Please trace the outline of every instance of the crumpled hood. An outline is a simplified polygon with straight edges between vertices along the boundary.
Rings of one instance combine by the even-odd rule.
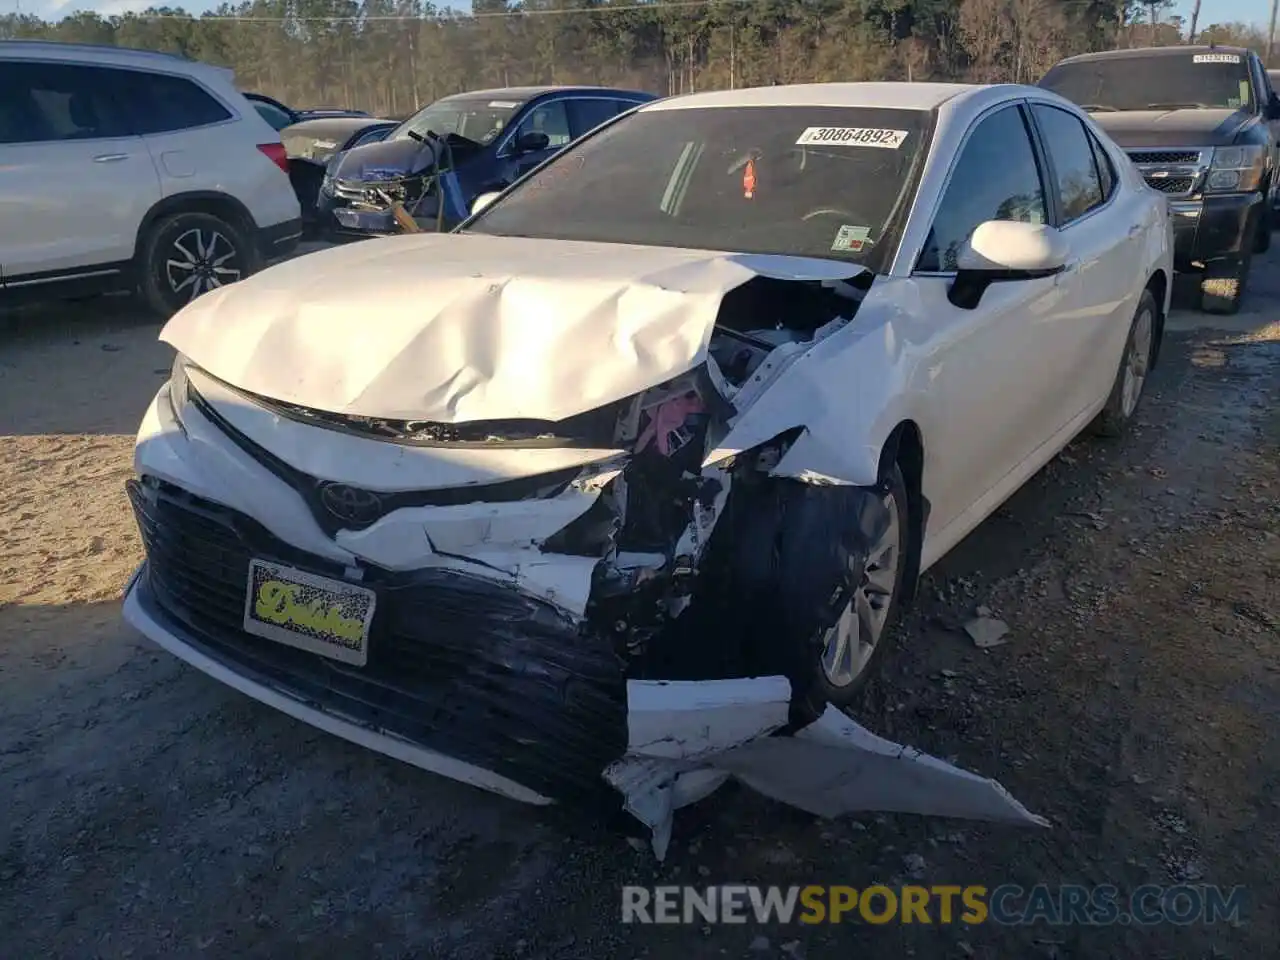
[[[1241,128],[1252,119],[1250,114],[1241,110],[1221,109],[1180,109],[1175,110],[1126,111],[1118,112],[1092,112],[1090,117],[1122,147],[1190,147],[1231,145]]]
[[[397,138],[358,146],[344,152],[329,171],[334,178],[348,182],[380,182],[418,174],[428,170],[433,164],[433,149],[431,145],[411,138]]]
[[[758,275],[797,280],[846,280],[863,272],[862,267],[837,261],[670,248],[463,234],[404,235],[341,246],[291,260],[199,298],[168,321],[159,337],[212,375],[243,390],[310,408],[357,416],[452,423],[492,419],[560,420],[630,396],[690,370],[704,361],[723,295]]]

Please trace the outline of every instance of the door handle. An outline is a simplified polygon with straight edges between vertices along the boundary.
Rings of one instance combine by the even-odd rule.
[[[128,158],[130,154],[124,153],[118,153],[114,154],[103,154],[92,157],[94,163],[105,163],[122,161]]]

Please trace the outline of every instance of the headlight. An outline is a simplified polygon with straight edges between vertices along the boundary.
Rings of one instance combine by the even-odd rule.
[[[324,195],[332,197],[334,194],[334,184],[333,177],[327,173],[323,177],[321,187],[321,191]]]
[[[169,398],[172,411],[179,425],[183,427],[183,416],[189,400],[190,387],[187,372],[188,359],[180,353],[176,355],[169,379]]]
[[[1245,145],[1216,148],[1206,183],[1206,191],[1211,192],[1250,192],[1259,188],[1265,168],[1266,151],[1262,145]]]

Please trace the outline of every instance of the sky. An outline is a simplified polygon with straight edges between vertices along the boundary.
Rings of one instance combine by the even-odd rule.
[[[79,9],[94,11],[107,15],[139,10],[161,5],[160,0],[0,0],[0,14],[19,10],[25,13],[34,13],[49,19],[56,19]],[[1201,0],[1200,23],[1207,24],[1218,22],[1245,22],[1265,25],[1269,18],[1270,6],[1268,0]],[[202,12],[217,5],[220,0],[189,0],[185,4],[171,1],[173,6],[180,6],[192,13]],[[1170,12],[1189,19],[1194,0],[1176,0]],[[462,9],[470,8],[468,0],[455,0],[447,5]]]

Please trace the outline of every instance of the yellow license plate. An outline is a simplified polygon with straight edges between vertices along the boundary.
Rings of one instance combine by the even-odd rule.
[[[376,602],[376,593],[367,588],[254,558],[250,560],[243,628],[248,633],[354,665],[365,666],[368,656],[368,639]]]

